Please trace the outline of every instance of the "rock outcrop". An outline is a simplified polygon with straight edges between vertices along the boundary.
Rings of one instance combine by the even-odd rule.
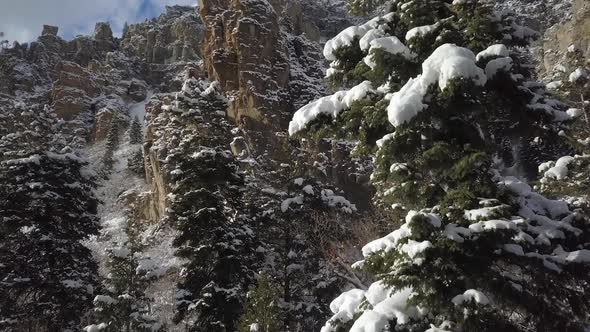
[[[558,25],[547,31],[543,45],[544,54],[543,61],[543,69],[548,73],[554,70],[555,65],[561,63],[564,56],[568,51],[571,45],[576,50],[580,51],[586,58],[590,58],[590,3],[586,0],[574,0],[572,4],[572,12],[571,19],[560,25]],[[569,73],[577,68],[565,68]]]
[[[56,69],[58,77],[53,86],[51,96],[56,114],[61,118],[67,120],[71,120],[84,111],[89,110],[93,98],[97,97],[100,93],[100,88],[94,82],[89,72],[73,62],[64,62],[59,63]]]
[[[59,29],[57,26],[43,25],[42,36],[57,36],[58,31]]]
[[[324,86],[318,44],[312,43],[304,36],[300,8],[292,2],[255,0],[203,0],[200,7],[201,13],[206,29],[203,45],[203,60],[210,80],[217,81],[230,100],[228,114],[243,131],[251,151],[256,155],[268,155],[277,160],[289,160],[288,137],[285,132],[292,113],[300,106],[316,98],[322,93]],[[301,25],[297,28],[293,26],[292,18]]]
[[[298,1],[230,0],[202,0],[201,13],[206,29],[203,47],[204,64],[210,79],[218,82],[229,98],[228,114],[241,130],[241,137],[233,142],[232,149],[237,158],[247,161],[256,160],[259,168],[296,165],[297,172],[316,172],[318,177],[340,187],[359,193],[359,198],[372,190],[368,180],[368,170],[358,171],[364,166],[347,162],[352,146],[334,141],[325,146],[325,142],[306,141],[302,144],[290,141],[286,131],[293,112],[319,96],[325,94],[320,47],[306,37],[311,34],[319,39],[319,33],[309,31],[316,25],[307,20],[302,3]],[[308,160],[294,162],[292,152],[298,149],[309,156]],[[369,204],[366,199],[359,205],[364,208]],[[312,165],[313,169],[305,170],[303,164]]]
[[[235,96],[228,114],[247,129],[262,125],[273,127],[277,130],[283,127],[288,118],[287,90],[289,81],[289,62],[286,43],[281,33],[278,16],[274,9],[266,0],[202,0],[201,15],[206,27],[206,31],[203,46],[204,63],[211,79],[219,81],[223,90]]]
[[[199,18],[193,7],[180,6],[166,6],[166,12],[156,19],[137,24],[131,24],[121,42],[121,48],[127,55],[136,56],[149,63],[166,64],[181,61],[185,62],[198,60],[200,56],[200,47],[202,36],[202,26]]]
[[[302,23],[303,27],[302,32],[306,34],[310,39],[315,40],[313,32],[317,26],[320,35],[320,39],[328,39],[333,37],[343,30],[350,26],[360,24],[364,22],[367,18],[350,16],[347,14],[345,1],[341,0],[329,0],[325,1],[309,0],[296,0],[292,2],[301,3],[302,17]]]

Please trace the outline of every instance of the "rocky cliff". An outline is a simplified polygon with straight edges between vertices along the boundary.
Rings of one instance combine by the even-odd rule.
[[[180,61],[197,61],[200,57],[200,47],[203,34],[203,27],[200,19],[195,10],[189,7],[175,6],[166,6],[166,12],[156,19],[142,23],[130,25],[127,31],[125,31],[121,43],[121,48],[126,54],[136,56],[148,63],[168,64]]]
[[[585,0],[573,0],[571,10],[567,15],[568,19],[564,23],[556,25],[547,31],[543,43],[543,70],[548,73],[556,72],[556,66],[563,65],[568,73],[573,71],[577,68],[569,68],[568,64],[565,60],[567,53],[573,50],[580,51],[584,57],[590,58],[590,3]],[[560,66],[558,69],[563,70]]]

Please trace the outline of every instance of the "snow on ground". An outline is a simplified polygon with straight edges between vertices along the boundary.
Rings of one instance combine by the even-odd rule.
[[[121,132],[120,144],[114,153],[114,163],[112,171],[107,178],[99,176],[98,181],[99,186],[94,193],[101,202],[98,208],[98,216],[100,217],[101,229],[100,235],[92,238],[86,242],[98,263],[101,276],[107,276],[109,272],[106,266],[106,249],[114,247],[124,247],[128,239],[126,229],[128,225],[128,218],[126,208],[119,201],[119,195],[132,189],[141,192],[150,191],[147,183],[128,169],[127,161],[141,146],[140,144],[130,145],[128,132]],[[172,321],[174,313],[176,286],[179,273],[169,273],[175,271],[179,271],[182,263],[174,254],[172,242],[176,235],[170,228],[157,225],[146,225],[140,236],[141,241],[146,246],[143,252],[136,254],[138,261],[137,272],[159,278],[145,292],[153,299],[152,308],[152,313],[162,321]],[[85,152],[90,162],[89,168],[96,174],[100,174],[105,148],[105,140],[88,147]],[[131,119],[137,115],[143,125],[145,113],[145,106],[152,93],[149,93],[147,99],[139,103],[129,105],[129,114]]]
[[[101,275],[106,275],[107,272],[104,265],[106,257],[105,249],[112,246],[114,244],[120,246],[125,244],[128,239],[125,231],[128,223],[128,219],[124,207],[118,203],[118,198],[120,194],[130,189],[139,189],[141,192],[147,190],[147,186],[144,180],[131,173],[127,168],[127,158],[135,152],[138,146],[129,144],[128,139],[125,137],[118,148],[114,153],[114,161],[113,170],[109,177],[105,179],[99,176],[99,182],[95,194],[100,201],[98,208],[98,214],[102,228],[99,236],[90,239],[87,245],[92,249],[95,257],[99,263]],[[86,152],[90,161],[90,167],[99,175],[102,165],[102,158],[105,152],[105,142],[101,142],[89,147]]]
[[[145,134],[146,126],[142,124],[144,124],[146,111],[145,109],[146,105],[153,95],[153,91],[148,91],[146,99],[144,101],[131,105],[129,111],[129,115],[131,120],[133,120],[135,116],[139,119],[143,126],[142,125]]]

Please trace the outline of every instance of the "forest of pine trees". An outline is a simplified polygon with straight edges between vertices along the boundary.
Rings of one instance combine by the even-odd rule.
[[[558,134],[569,126],[565,105],[548,95],[539,84],[535,84],[520,48],[537,35],[513,22],[509,17],[495,16],[489,6],[478,1],[426,1],[396,1],[391,13],[357,28],[357,35],[341,35],[329,42],[324,53],[331,62],[332,84],[355,87],[341,97],[334,95],[309,105],[295,114],[291,132],[297,133],[303,126],[317,135],[359,140],[364,145],[357,153],[375,153],[376,167],[371,179],[378,191],[376,199],[385,206],[401,206],[408,211],[403,226],[386,236],[363,247],[364,260],[355,265],[377,279],[368,290],[355,289],[342,294],[331,306],[335,315],[322,330],[380,331],[384,329],[403,331],[425,330],[432,331],[584,331],[588,316],[588,253],[587,246],[588,220],[583,214],[570,210],[565,202],[551,200],[538,194],[514,175],[534,180],[540,160],[553,160],[576,149]],[[343,98],[337,110],[322,103],[329,98]],[[360,10],[372,2],[352,2]]]
[[[238,95],[225,94],[220,83],[198,78],[202,64],[190,63],[181,74],[171,73],[178,64],[144,64],[132,70],[149,71],[151,87],[144,102],[105,102],[100,131],[95,128],[97,99],[88,98],[88,113],[72,121],[59,119],[53,106],[15,102],[0,109],[0,332],[154,332],[177,331],[206,332],[532,332],[587,332],[590,326],[590,67],[583,51],[573,46],[567,52],[567,69],[557,70],[547,85],[539,80],[529,47],[542,35],[518,22],[510,12],[497,12],[491,2],[474,0],[348,0],[342,3],[358,24],[321,43],[327,69],[325,81],[314,93],[334,92],[311,101],[293,100],[299,109],[275,126],[254,108],[239,116],[232,113]],[[103,67],[91,62],[88,70],[101,79],[114,72],[128,85],[114,65],[125,57],[109,51]],[[125,23],[122,36],[133,41],[141,27]],[[173,80],[180,91],[157,91],[163,80]],[[240,55],[216,52],[216,61],[235,61]],[[289,27],[302,23],[290,16],[279,23]],[[180,33],[184,26],[180,20],[165,35]],[[269,11],[274,7],[262,0],[254,4]],[[268,100],[285,97],[268,90]],[[249,105],[261,96],[251,96],[242,102]],[[296,67],[289,75],[305,77]],[[299,80],[293,91],[307,88]],[[349,191],[365,183],[368,190]]]

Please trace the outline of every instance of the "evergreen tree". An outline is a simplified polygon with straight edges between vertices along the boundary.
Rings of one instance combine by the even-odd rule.
[[[5,331],[61,331],[78,328],[82,318],[91,307],[94,290],[99,287],[97,266],[90,251],[80,242],[98,233],[98,221],[96,215],[97,201],[92,193],[94,182],[82,175],[80,170],[87,164],[74,154],[49,153],[33,154],[25,158],[1,161],[0,166],[0,178],[3,184],[0,188],[0,213],[3,219],[0,225],[0,318],[0,330]]]
[[[130,143],[133,144],[141,144],[143,140],[142,126],[137,116],[135,116],[133,120],[129,131],[130,139]]]
[[[144,160],[143,153],[141,148],[138,148],[128,160],[128,168],[134,173],[139,176],[144,177],[145,175],[145,165]]]
[[[590,141],[590,108],[587,103],[590,99],[590,67],[587,60],[580,49],[575,45],[571,45],[564,59],[565,65],[555,66],[559,68],[553,78],[555,81],[550,84],[557,85],[557,91],[562,99],[564,99],[567,104],[573,107],[568,111],[568,115],[577,119],[569,129],[567,133],[573,144],[578,148],[587,152],[589,151],[588,144]]]
[[[125,22],[122,30],[122,39],[125,39],[127,35],[127,34],[129,31],[129,26],[127,22]]]
[[[264,273],[259,276],[257,286],[253,291],[249,292],[244,313],[240,327],[240,332],[249,332],[253,331],[262,332],[282,331],[282,311],[280,307],[281,294],[280,289],[271,279],[269,275]]]
[[[319,328],[318,322],[328,315],[327,309],[332,296],[342,288],[342,280],[337,273],[338,267],[329,261],[328,253],[330,242],[346,241],[347,235],[345,231],[347,225],[344,216],[356,211],[356,207],[343,197],[335,194],[333,190],[316,183],[298,178],[287,187],[287,195],[282,196],[275,215],[278,233],[275,240],[268,240],[270,246],[278,240],[278,256],[275,260],[277,265],[276,274],[283,288],[284,314],[284,330],[299,332],[314,330]]]
[[[249,225],[248,216],[241,212],[243,177],[231,152],[225,150],[227,136],[231,131],[231,125],[225,118],[226,104],[212,85],[208,88],[200,81],[189,79],[185,83],[183,91],[177,94],[175,106],[161,116],[169,118],[170,123],[167,127],[170,146],[166,164],[167,170],[172,176],[169,220],[179,232],[172,244],[177,248],[176,255],[185,261],[178,286],[176,323],[183,323],[189,331],[218,332],[237,331],[245,300],[246,292],[254,281],[258,246],[255,233]]]
[[[347,8],[349,13],[356,15],[365,15],[369,13],[373,10],[378,6],[386,2],[385,0],[347,0]]]
[[[513,18],[494,14],[485,3],[478,1],[396,1],[390,13],[346,32],[327,43],[324,53],[332,62],[330,74],[343,85],[356,85],[351,89],[326,97],[299,110],[290,125],[291,135],[303,130],[319,137],[335,137],[359,141],[357,153],[374,154],[376,167],[371,179],[377,190],[376,200],[387,205],[403,206],[409,210],[404,224],[389,235],[363,247],[364,260],[354,265],[374,275],[377,280],[368,290],[354,289],[343,294],[330,305],[335,314],[322,331],[352,330],[397,331],[483,331],[583,331],[588,324],[589,282],[585,275],[589,272],[588,223],[580,214],[571,212],[566,202],[550,200],[534,192],[528,184],[508,174],[534,178],[539,162],[571,151],[558,134],[564,127],[565,106],[548,95],[541,85],[533,81],[524,57],[516,46],[525,44],[535,33],[516,24]]]
[[[299,177],[289,177],[290,171],[279,171],[269,168],[270,175],[258,169],[255,177],[247,178],[247,197],[244,201],[250,201],[253,224],[262,243],[259,251],[264,254],[265,260],[262,269],[280,289],[280,314],[282,321],[277,331],[289,331],[298,332],[319,330],[322,321],[328,314],[329,303],[343,286],[343,274],[340,267],[332,261],[331,252],[333,244],[345,241],[349,238],[346,229],[351,225],[345,221],[357,208],[343,197],[335,194],[332,190],[318,183]],[[252,314],[246,313],[245,320],[250,323],[257,321]],[[298,155],[300,151],[293,149],[293,155]],[[302,168],[300,175],[306,172]]]
[[[106,138],[105,151],[103,158],[103,170],[108,173],[112,168],[114,164],[114,154],[119,145],[119,125],[117,117],[113,117],[110,124],[109,131]]]
[[[243,295],[253,278],[252,263],[255,242],[251,230],[239,220],[232,221],[232,208],[239,200],[238,186],[242,181],[236,173],[236,163],[222,151],[208,151],[206,156],[194,156],[181,162],[180,166],[183,176],[178,182],[177,196],[172,203],[173,218],[180,233],[174,242],[178,256],[188,260],[183,270],[183,279],[178,286],[182,295],[178,300],[178,313],[177,320],[186,319],[190,321],[190,331],[236,331],[243,304]]]
[[[145,293],[153,278],[147,271],[143,270],[139,263],[139,249],[130,242],[121,246],[117,245],[106,250],[108,258],[107,265],[109,272],[106,281],[106,293],[94,297],[95,313],[97,323],[86,328],[98,327],[101,331],[123,332],[154,332],[163,330],[163,325],[151,316],[150,307],[151,300]]]

